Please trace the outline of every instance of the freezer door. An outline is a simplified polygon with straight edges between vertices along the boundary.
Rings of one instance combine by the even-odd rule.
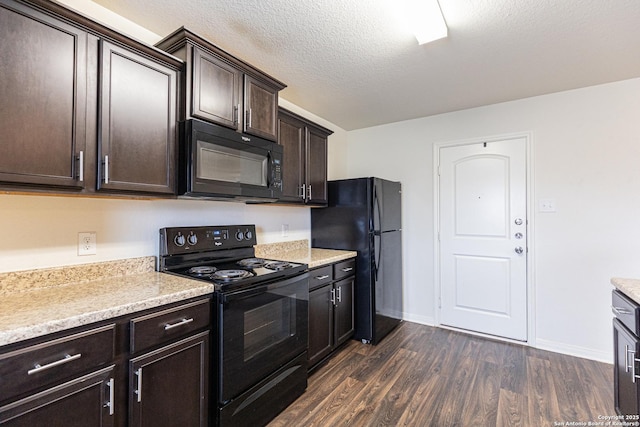
[[[398,182],[389,181],[377,178],[373,178],[373,185],[372,209],[373,213],[373,231],[376,232],[392,231],[401,229],[401,184]]]

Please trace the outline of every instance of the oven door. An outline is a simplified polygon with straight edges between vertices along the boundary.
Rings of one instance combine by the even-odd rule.
[[[300,275],[266,285],[218,295],[219,342],[218,363],[219,382],[218,401],[224,404],[306,351],[308,344],[308,272]]]

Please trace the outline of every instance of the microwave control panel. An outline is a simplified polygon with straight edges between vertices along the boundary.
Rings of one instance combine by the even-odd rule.
[[[274,159],[272,163],[272,187],[281,191],[282,189],[282,168],[280,159]]]

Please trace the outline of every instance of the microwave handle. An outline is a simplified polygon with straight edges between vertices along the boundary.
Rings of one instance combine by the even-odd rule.
[[[270,179],[272,170],[272,163],[273,159],[272,158],[271,151],[267,151],[267,166],[265,171],[266,175],[266,180],[267,188],[271,188],[271,183]]]
[[[288,286],[294,283],[305,280],[308,281],[309,276],[308,271],[304,273],[284,280],[277,280],[269,284],[248,289],[241,290],[222,295],[222,302],[227,303],[231,301],[243,299],[247,298],[276,289]]]

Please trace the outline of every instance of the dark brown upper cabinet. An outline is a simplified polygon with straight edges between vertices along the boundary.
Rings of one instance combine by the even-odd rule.
[[[0,182],[10,183],[53,186],[80,189],[84,188],[83,161],[86,155],[86,121],[87,32],[17,2],[2,0],[0,6],[0,91]]]
[[[161,49],[172,54],[186,62],[186,70],[183,82],[184,99],[179,114],[180,120],[196,118],[225,126],[238,131],[272,140],[277,140],[277,122],[278,92],[286,87],[286,85],[247,63],[233,56],[201,37],[182,27],[177,30],[155,45]]]
[[[327,180],[328,138],[333,132],[300,116],[280,107],[278,115],[278,129],[279,136],[278,143],[284,147],[283,172],[283,189],[282,196],[279,201],[285,203],[302,204],[318,206],[327,206]]]
[[[140,43],[68,9],[61,4],[43,0],[0,0],[0,125],[3,130],[0,139],[0,186],[4,189],[20,191],[28,190],[83,193],[104,192],[141,195],[175,194],[175,166],[178,83],[182,61],[150,46]]]
[[[98,149],[100,160],[98,164],[99,173],[98,190],[117,190],[174,194],[174,186],[176,126],[176,106],[177,74],[175,70],[112,43],[101,41],[100,81],[100,113],[101,123]]]

